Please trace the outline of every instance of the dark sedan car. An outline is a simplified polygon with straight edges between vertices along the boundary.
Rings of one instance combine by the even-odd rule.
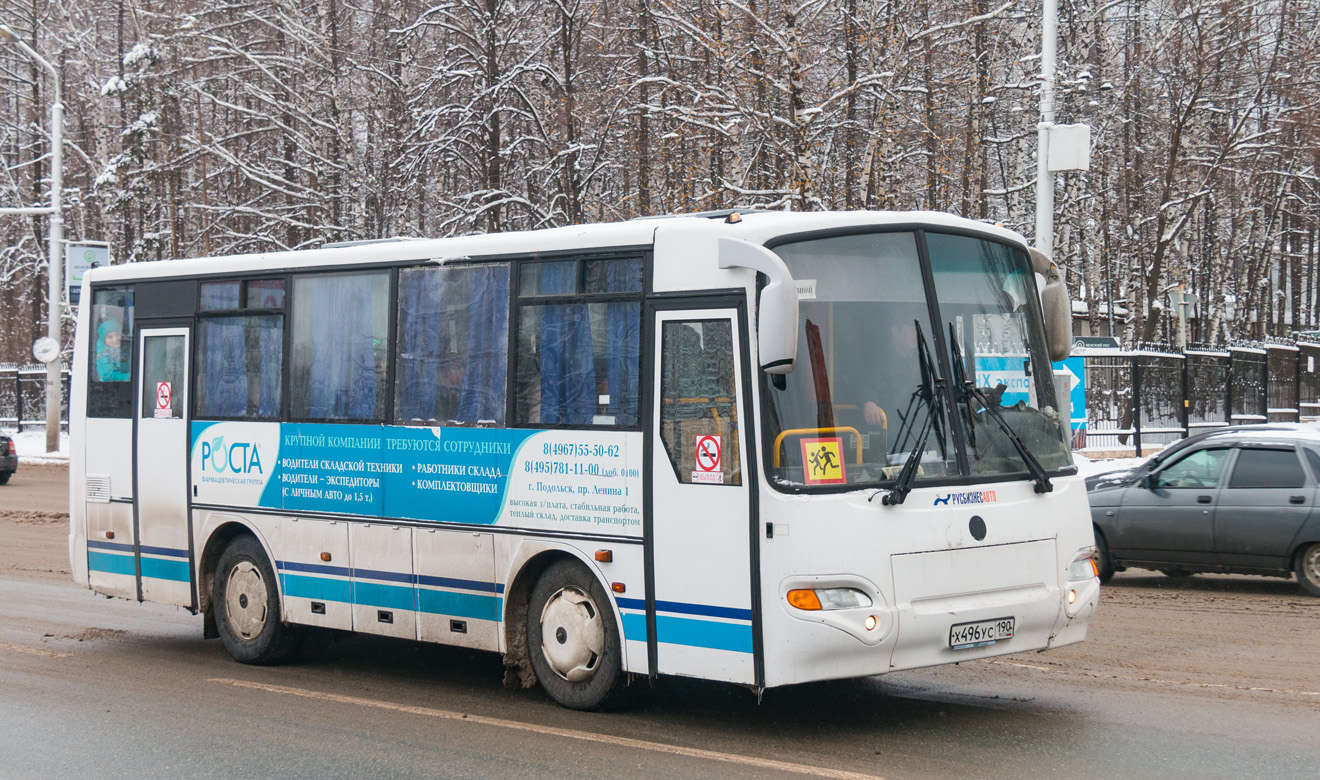
[[[1087,484],[1100,561],[1102,583],[1127,566],[1155,569],[1174,577],[1200,572],[1225,572],[1289,577],[1294,575],[1307,592],[1320,597],[1320,446],[1320,429],[1295,426],[1247,426],[1219,429],[1184,439],[1134,469],[1091,476]]]
[[[9,480],[12,474],[16,472],[18,465],[18,457],[12,440],[8,436],[0,435],[0,485],[6,484]]]

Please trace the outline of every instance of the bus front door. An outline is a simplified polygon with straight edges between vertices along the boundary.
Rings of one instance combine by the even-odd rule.
[[[740,309],[731,305],[726,308],[667,308],[654,311],[655,376],[652,415],[651,489],[648,493],[651,590],[653,597],[647,614],[653,672],[752,684],[756,683],[752,531],[744,420],[746,413]]]
[[[139,334],[139,381],[135,430],[136,564],[140,599],[189,607],[192,603],[188,509],[188,456],[189,328],[143,328]]]

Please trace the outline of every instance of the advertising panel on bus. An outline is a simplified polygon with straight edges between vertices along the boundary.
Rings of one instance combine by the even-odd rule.
[[[642,456],[640,432],[445,428],[297,423],[199,422],[192,425],[191,461],[196,503],[224,506],[255,507],[298,513],[330,513],[625,536],[641,536]]]

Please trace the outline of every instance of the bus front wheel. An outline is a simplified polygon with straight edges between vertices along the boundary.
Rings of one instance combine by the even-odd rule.
[[[297,628],[281,622],[278,591],[273,569],[259,542],[252,536],[242,535],[230,542],[219,559],[212,585],[212,607],[218,632],[226,649],[233,658],[242,663],[261,665],[275,664],[287,660],[297,649],[301,635]]]
[[[571,560],[563,560],[550,565],[541,575],[532,591],[527,616],[527,638],[532,667],[542,687],[551,698],[565,707],[582,710],[604,709],[617,702],[626,681],[621,664],[620,636],[609,598],[600,584],[581,563]]]

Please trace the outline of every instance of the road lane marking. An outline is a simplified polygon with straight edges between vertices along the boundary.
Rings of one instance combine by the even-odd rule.
[[[757,768],[838,780],[884,780],[877,776],[813,766],[627,738],[436,709],[268,684],[225,678],[211,678],[209,682],[272,693],[295,696],[323,701],[367,707],[448,720],[461,721],[543,735],[553,736],[734,764]]]
[[[0,642],[0,650],[8,650],[21,653],[43,657],[58,658],[70,657],[73,654],[28,647]]]
[[[1320,691],[1307,691],[1280,689],[1224,683],[1199,683],[1187,681],[1167,680],[1153,677],[1055,669],[1039,665],[990,659],[986,659],[986,663],[1033,670],[1048,673],[1090,677],[1100,679],[1110,679],[1134,682],[1146,682],[1158,684],[1198,688],[1219,689],[1301,696],[1320,697]]]

